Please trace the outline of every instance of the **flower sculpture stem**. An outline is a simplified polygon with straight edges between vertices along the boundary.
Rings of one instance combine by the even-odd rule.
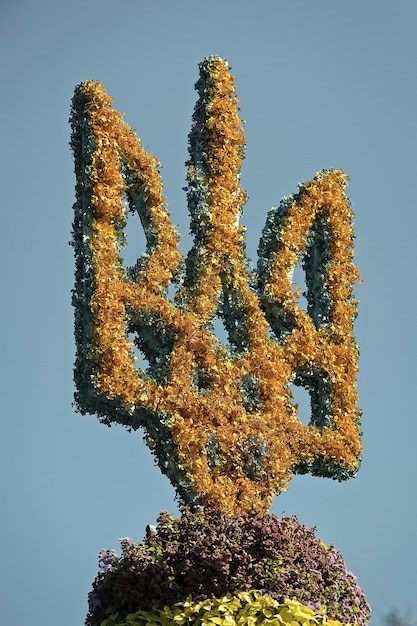
[[[77,268],[75,291],[77,357],[75,369],[76,401],[81,412],[97,413],[105,423],[117,422],[135,430],[141,426],[163,472],[168,475],[184,503],[211,503],[227,512],[268,510],[273,496],[285,489],[294,471],[342,479],[355,475],[361,456],[360,427],[355,386],[358,352],[351,329],[357,306],[351,291],[359,275],[353,263],[352,216],[346,193],[346,177],[342,171],[323,171],[269,213],[259,246],[258,271],[249,270],[244,251],[244,229],[238,222],[246,198],[239,179],[245,143],[234,83],[226,61],[212,56],[200,64],[200,77],[196,86],[199,95],[190,136],[187,196],[194,242],[182,272],[183,259],[178,249],[178,238],[165,205],[157,160],[147,153],[119,113],[111,108],[111,100],[99,83],[85,82],[75,90],[71,120],[77,182],[74,229]],[[138,213],[147,239],[147,250],[134,267],[125,268],[120,255],[127,210]],[[308,425],[299,422],[290,384],[303,385],[311,395],[311,419]],[[298,261],[303,263],[307,288],[307,310],[301,309],[292,285],[292,272]],[[213,332],[213,319],[222,318],[229,340],[223,345]],[[134,344],[150,364],[145,371],[135,366]],[[175,280],[180,283],[173,300],[167,298],[167,288]]]

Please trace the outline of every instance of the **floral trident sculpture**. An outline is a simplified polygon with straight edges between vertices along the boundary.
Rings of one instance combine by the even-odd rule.
[[[76,280],[73,300],[76,312],[77,355],[75,368],[76,400],[80,412],[97,413],[104,423],[118,422],[132,429],[145,428],[147,442],[184,503],[216,506],[228,514],[268,510],[273,496],[285,489],[294,471],[344,480],[357,472],[361,453],[360,427],[355,386],[358,352],[351,328],[357,309],[351,291],[359,275],[353,263],[352,216],[345,190],[347,177],[340,171],[322,171],[268,214],[260,242],[257,272],[249,269],[244,252],[244,229],[238,222],[246,196],[239,182],[245,142],[234,84],[227,63],[217,56],[202,61],[196,86],[199,96],[189,137],[188,186],[187,197],[194,243],[184,263],[178,248],[178,236],[165,205],[157,160],[147,152],[116,110],[100,83],[89,81],[78,86],[74,95],[71,119],[77,183],[74,229]],[[127,210],[138,213],[146,236],[146,251],[133,267],[125,268],[121,259]],[[311,418],[308,426],[299,421],[290,385],[302,385],[311,395]],[[303,311],[293,290],[292,272],[300,261],[305,273],[307,308]],[[222,319],[229,341],[221,343],[213,331],[213,319]],[[145,371],[135,366],[135,345],[149,364]],[[172,281],[179,286],[173,299],[166,294]]]

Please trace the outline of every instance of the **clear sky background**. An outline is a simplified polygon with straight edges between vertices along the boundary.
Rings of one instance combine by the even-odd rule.
[[[358,387],[363,415],[364,461],[356,479],[343,483],[305,476],[293,478],[286,493],[275,499],[272,512],[296,514],[302,523],[318,528],[317,535],[340,549],[373,606],[375,626],[392,607],[417,615],[416,576],[417,541],[415,373],[416,335],[416,109],[417,3],[413,0],[289,0],[118,0],[0,0],[1,128],[1,161],[2,409],[1,413],[0,622],[9,626],[82,626],[90,587],[97,570],[97,552],[103,548],[118,548],[118,537],[129,536],[139,541],[162,509],[177,511],[172,487],[156,466],[139,433],[129,433],[121,427],[105,428],[95,417],[77,415],[72,407],[74,346],[70,293],[73,283],[73,258],[70,246],[74,179],[68,120],[74,86],[87,78],[100,80],[147,148],[161,159],[164,185],[173,220],[183,233],[183,251],[189,247],[188,220],[184,191],[187,140],[196,93],[197,65],[206,56],[217,53],[231,63],[246,129],[247,153],[241,180],[249,195],[242,222],[247,226],[248,254],[253,260],[267,211],[322,168],[341,168],[350,176],[349,193],[355,213],[356,260],[365,282],[355,290],[360,302],[355,330],[361,353]]]

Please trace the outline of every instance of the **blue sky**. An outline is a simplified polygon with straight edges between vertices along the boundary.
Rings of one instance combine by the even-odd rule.
[[[416,172],[416,102],[417,4],[412,0],[383,1],[239,0],[153,0],[74,0],[70,2],[2,0],[0,6],[1,115],[2,245],[2,404],[0,537],[2,548],[1,621],[14,626],[83,625],[88,591],[97,570],[97,552],[102,548],[118,548],[118,537],[129,536],[141,541],[145,528],[164,508],[176,512],[173,489],[155,466],[140,434],[103,426],[94,417],[77,415],[72,407],[73,315],[69,297],[73,282],[73,258],[70,246],[74,179],[68,120],[74,86],[87,78],[100,80],[147,148],[161,159],[165,191],[173,219],[183,234],[184,252],[189,244],[184,185],[187,140],[196,93],[197,65],[206,56],[216,53],[229,61],[236,82],[248,146],[241,180],[249,196],[242,221],[247,227],[247,251],[253,260],[267,211],[322,168],[343,168],[351,178],[349,190],[355,215],[356,261],[365,282],[355,290],[360,302],[355,330],[361,353],[358,387],[363,414],[364,460],[357,478],[342,484],[308,476],[293,478],[287,492],[274,500],[272,512],[296,514],[302,523],[318,528],[317,535],[340,549],[374,608],[374,626],[393,607],[416,614],[415,575],[417,514],[415,452],[417,429],[415,402],[415,237],[417,221],[413,188]]]

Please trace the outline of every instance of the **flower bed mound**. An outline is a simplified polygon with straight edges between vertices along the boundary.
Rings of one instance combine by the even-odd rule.
[[[353,574],[348,572],[342,556],[332,545],[327,546],[315,536],[315,529],[307,529],[293,516],[281,518],[269,513],[245,514],[231,517],[214,508],[205,507],[183,507],[179,519],[166,512],[161,513],[156,527],[147,527],[146,535],[142,543],[133,543],[127,538],[121,540],[122,554],[119,558],[114,551],[103,551],[100,555],[101,570],[93,583],[93,590],[89,595],[89,612],[86,619],[86,626],[98,626],[107,619],[107,626],[122,624],[129,615],[129,624],[156,623],[169,623],[167,614],[161,622],[157,620],[133,621],[133,614],[156,611],[161,617],[165,607],[184,606],[185,598],[197,605],[205,600],[235,596],[243,592],[251,592],[258,599],[266,596],[279,605],[292,600],[324,619],[363,626],[370,618],[369,605]],[[194,621],[179,615],[172,623],[181,624]],[[243,623],[230,616],[224,624]],[[215,614],[209,622],[216,625],[221,616]],[[196,612],[195,623],[205,623],[200,618]],[[276,615],[273,623],[292,623],[280,621]]]

